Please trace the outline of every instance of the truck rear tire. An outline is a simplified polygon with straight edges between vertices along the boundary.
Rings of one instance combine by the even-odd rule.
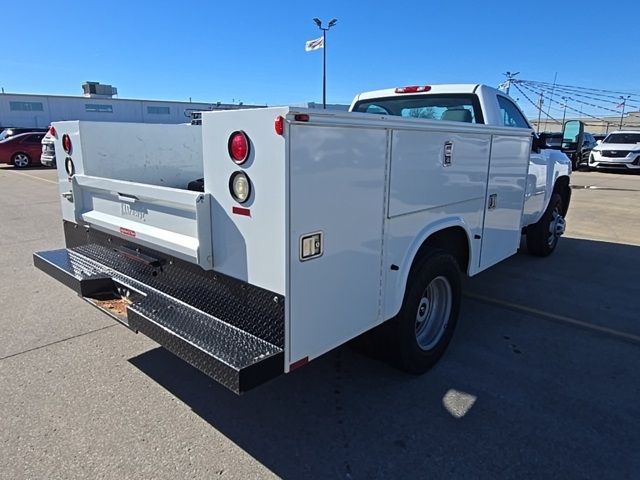
[[[410,274],[402,306],[399,313],[392,321],[397,362],[400,368],[410,373],[419,374],[426,372],[441,358],[453,335],[459,314],[461,295],[461,275],[457,261],[452,255],[442,250],[432,250],[422,258]]]
[[[540,220],[535,224],[527,227],[526,236],[527,250],[533,255],[543,257],[550,255],[556,248],[559,238],[564,232],[566,226],[566,222],[563,216],[563,202],[560,194],[554,193],[551,198],[547,209]]]

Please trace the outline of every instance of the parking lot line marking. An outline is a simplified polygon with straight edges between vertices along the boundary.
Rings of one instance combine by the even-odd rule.
[[[44,348],[71,340],[114,327],[119,325],[117,324],[111,324],[103,327],[92,330],[68,337],[35,347],[22,351],[18,352],[2,357],[0,357],[0,361],[4,360],[21,355],[27,353],[39,350]]]
[[[12,172],[12,171],[3,169],[2,172],[6,172],[11,174],[13,175],[17,175],[24,176],[43,181],[48,183],[57,184],[58,182],[50,180],[36,176],[25,173]]]
[[[606,327],[586,322],[562,315],[552,313],[526,306],[469,292],[465,292],[464,296],[475,300],[491,304],[505,307],[514,310],[531,314],[554,321],[568,324],[587,329],[612,336],[631,343],[640,344],[640,336]]]

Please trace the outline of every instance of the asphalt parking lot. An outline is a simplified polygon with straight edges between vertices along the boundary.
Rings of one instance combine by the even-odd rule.
[[[552,257],[540,260],[521,253],[468,281],[459,326],[450,349],[436,368],[422,378],[403,374],[346,346],[239,398],[142,336],[132,334],[32,266],[32,251],[63,247],[55,173],[45,169],[18,170],[0,167],[0,312],[0,478],[291,478],[639,478],[640,465],[640,175],[576,172],[573,177],[574,189],[567,234]]]

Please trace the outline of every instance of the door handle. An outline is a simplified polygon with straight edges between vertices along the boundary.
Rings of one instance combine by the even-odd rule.
[[[139,200],[137,196],[117,192],[118,200],[125,202],[132,203],[137,202],[135,201]]]
[[[494,193],[489,196],[488,205],[488,209],[491,210],[495,209],[497,205],[497,194]]]

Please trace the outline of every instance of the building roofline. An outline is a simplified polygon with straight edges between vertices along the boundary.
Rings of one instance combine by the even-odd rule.
[[[126,101],[139,102],[162,103],[193,105],[226,106],[238,106],[240,103],[208,102],[195,101],[165,100],[143,99],[128,98],[98,97],[87,97],[79,95],[65,95],[43,94],[37,93],[33,94],[27,93],[20,93],[6,92],[7,91],[0,93],[0,98],[11,95],[12,96],[35,97],[69,99],[67,98],[78,99],[88,101],[102,101],[106,100],[111,101]],[[263,107],[267,105],[249,104],[244,104],[243,102],[242,107]]]

